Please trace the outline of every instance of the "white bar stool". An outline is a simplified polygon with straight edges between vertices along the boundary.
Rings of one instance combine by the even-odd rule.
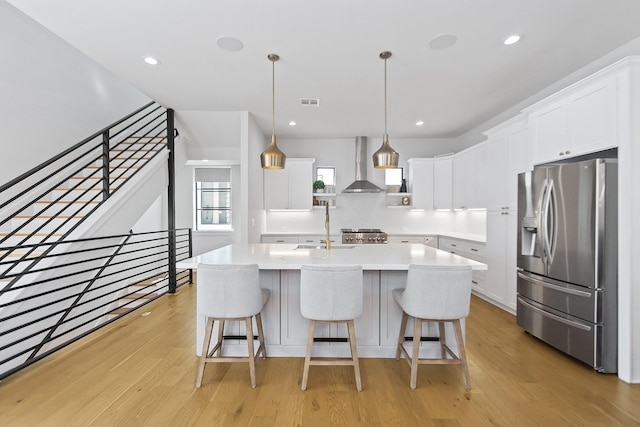
[[[269,297],[269,291],[260,288],[259,281],[259,270],[257,264],[243,265],[215,265],[197,264],[197,304],[199,313],[206,317],[206,325],[196,385],[201,386],[206,363],[233,362],[249,362],[251,383],[252,387],[256,388],[255,369],[255,356],[262,354],[263,360],[266,355],[261,317],[260,313]],[[248,350],[248,357],[221,357],[224,327],[225,321],[245,321]],[[259,345],[258,351],[254,354],[254,341],[252,319],[255,315],[257,325]],[[214,322],[218,320],[218,339],[216,345],[209,351]]]
[[[403,310],[396,355],[396,361],[403,354],[411,369],[410,388],[416,389],[418,364],[457,364],[461,365],[467,391],[471,388],[465,349],[460,320],[467,317],[469,313],[472,277],[471,267],[467,266],[453,267],[438,267],[415,265],[409,265],[406,288],[392,290],[393,297]],[[441,346],[441,359],[420,359],[419,354],[423,322],[437,322],[439,327],[439,342]],[[409,315],[414,318],[413,348],[411,357],[404,346],[405,338],[405,331]],[[459,355],[455,354],[446,343],[445,330],[445,321],[453,324]]]
[[[361,266],[301,266],[300,308],[302,316],[310,320],[306,354],[301,389],[306,391],[309,365],[349,365],[354,367],[357,390],[362,390],[354,324],[354,319],[362,315],[363,305],[363,275]],[[348,339],[351,351],[351,358],[341,358],[311,357],[316,322],[339,323],[346,323],[348,330]]]

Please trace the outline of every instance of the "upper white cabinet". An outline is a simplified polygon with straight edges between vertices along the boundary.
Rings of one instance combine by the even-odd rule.
[[[485,169],[487,157],[486,147],[485,143],[480,143],[455,154],[453,158],[453,209],[486,208],[486,171]]]
[[[430,158],[415,158],[407,160],[408,166],[408,171],[410,191],[412,194],[412,208],[417,209],[432,210],[434,207],[434,160]]]
[[[534,163],[538,164],[579,155],[614,147],[618,145],[617,125],[618,115],[618,75],[597,75],[567,88],[531,107],[525,111],[529,113],[529,119],[532,141],[534,148]]]
[[[528,137],[528,123],[526,118],[519,116],[486,132],[487,137],[486,144],[487,155],[486,162],[486,206],[488,210],[500,210],[504,211],[517,209],[517,174],[532,169],[530,159]]]
[[[433,205],[434,209],[452,209],[452,163],[453,155],[446,155],[448,156],[436,157],[433,161]]]
[[[313,164],[316,159],[304,158],[287,158],[285,169],[277,170],[264,169],[264,208],[267,210],[311,210],[312,206],[312,200]]]

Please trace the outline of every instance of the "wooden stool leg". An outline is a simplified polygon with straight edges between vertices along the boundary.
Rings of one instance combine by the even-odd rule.
[[[307,350],[305,358],[301,388],[304,391],[307,387],[308,373],[310,364],[311,356],[311,351],[313,342],[316,320],[310,320],[309,327],[308,339],[307,344]]]
[[[439,341],[441,348],[441,358],[446,360],[447,356],[446,350],[445,348],[446,344],[445,327],[445,323],[441,321],[438,322],[439,332]]]
[[[465,387],[468,391],[471,389],[470,380],[466,355],[465,345],[463,339],[461,325],[460,320],[456,318],[453,322],[453,324],[459,351],[459,359],[460,357],[465,383]]]
[[[412,354],[411,365],[411,376],[410,385],[411,389],[415,389],[417,382],[417,375],[419,359],[419,353],[422,328],[422,322],[420,319],[414,318],[413,350]]]
[[[205,330],[204,341],[201,353],[198,372],[196,383],[196,387],[201,387],[206,361],[208,355],[214,321],[212,318],[206,318],[206,326]]]
[[[258,356],[262,353],[262,358],[265,359],[266,357],[266,346],[265,348],[263,329],[261,318],[261,314],[260,312],[256,314],[256,322],[258,330],[259,345],[260,345],[258,352]]]
[[[405,332],[408,319],[408,315],[403,311],[398,339],[397,349],[395,359],[399,361],[401,353],[401,348],[403,345],[405,341]]]
[[[358,355],[357,350],[357,345],[355,333],[354,320],[349,320],[345,323],[347,323],[349,339],[351,350],[352,357],[354,365],[354,370],[356,382],[357,389],[359,392],[362,391],[361,379],[359,363]]]
[[[218,337],[216,347],[217,345],[217,357],[221,357],[222,345],[224,334],[225,321],[223,320],[219,320],[218,325]]]
[[[254,389],[256,387],[255,368],[255,362],[254,345],[253,338],[252,321],[252,317],[248,317],[245,319],[246,327],[246,333],[248,348],[251,385]]]

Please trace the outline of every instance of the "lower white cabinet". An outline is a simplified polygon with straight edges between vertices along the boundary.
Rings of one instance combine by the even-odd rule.
[[[281,275],[282,296],[281,325],[281,345],[306,346],[308,335],[309,321],[300,314],[300,270],[282,270]],[[378,346],[380,341],[379,320],[380,290],[379,271],[364,271],[364,296],[363,313],[355,322],[356,335],[359,346]],[[346,326],[342,324],[319,324],[316,328],[315,337],[330,338],[347,338]],[[332,343],[317,343],[321,345],[332,345]],[[333,345],[346,345],[343,343],[334,343]]]
[[[443,236],[439,236],[438,241],[438,248],[460,256],[474,260],[479,262],[486,263],[486,247],[485,243],[468,240]],[[472,276],[472,288],[475,292],[483,295],[487,293],[485,288],[486,284],[486,271],[473,271]]]
[[[512,313],[516,312],[516,286],[517,278],[516,274],[517,234],[517,216],[516,211],[493,210],[487,212],[487,252],[486,261],[488,267],[484,289],[484,295],[492,302]]]
[[[299,239],[298,235],[261,235],[261,243],[295,243],[295,244],[299,243]]]
[[[410,243],[423,244],[431,247],[438,248],[438,235],[388,235],[387,240],[388,243]]]

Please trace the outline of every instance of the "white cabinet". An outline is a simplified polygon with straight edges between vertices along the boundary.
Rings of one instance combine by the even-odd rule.
[[[452,155],[445,156],[434,158],[433,163],[434,170],[433,179],[433,205],[434,209],[452,209]]]
[[[528,148],[528,121],[522,117],[517,117],[486,132],[488,156],[488,194],[486,261],[488,267],[485,284],[482,291],[479,295],[496,305],[515,314],[516,290],[517,188],[517,173],[532,169]]]
[[[399,243],[408,243],[422,244],[433,247],[437,248],[438,242],[438,236],[434,235],[388,235],[387,242],[392,244]]]
[[[453,181],[452,196],[453,200],[452,204],[454,209],[486,208],[486,173],[485,169],[487,156],[485,143],[480,143],[455,154],[453,158]]]
[[[270,244],[271,243],[280,243],[295,244],[299,243],[299,239],[297,235],[261,235],[261,242]]]
[[[264,170],[264,208],[267,210],[311,210],[312,206],[312,191],[313,167],[314,159],[289,158],[287,159],[285,168],[280,170]]]
[[[517,281],[516,272],[517,234],[517,215],[515,211],[488,211],[487,216],[487,233],[486,256],[488,267],[484,289],[484,294],[491,302],[512,313],[516,312],[516,285]]]
[[[474,260],[479,262],[486,263],[486,248],[484,243],[469,240],[454,238],[446,236],[439,236],[438,241],[438,248],[460,256]],[[474,270],[472,273],[472,289],[483,296],[486,292],[485,287],[486,279],[485,281],[486,271],[482,271]]]
[[[413,209],[433,210],[434,206],[434,160],[430,158],[412,158],[407,161],[408,166],[409,186],[409,190],[412,194],[412,201],[411,205]]]
[[[535,148],[534,162],[538,164],[597,151],[618,146],[617,124],[618,116],[618,75],[604,77],[594,78],[576,84],[548,98],[526,110],[528,112],[533,144]]]
[[[300,314],[300,270],[281,270],[282,297],[281,322],[281,344],[287,346],[306,346],[308,334],[309,321]],[[380,306],[379,271],[363,271],[364,289],[363,313],[355,322],[356,336],[358,346],[377,346],[380,342],[379,317]],[[344,338],[348,336],[345,325],[327,324],[317,325],[315,337],[330,338]],[[313,350],[321,352],[322,345],[332,345],[328,343],[322,343]],[[345,351],[349,351],[343,342],[334,345],[345,346]]]
[[[532,169],[529,153],[528,134],[528,124],[526,118],[519,117],[484,133],[489,137],[486,141],[487,157],[486,165],[487,210],[517,210],[517,174]]]

